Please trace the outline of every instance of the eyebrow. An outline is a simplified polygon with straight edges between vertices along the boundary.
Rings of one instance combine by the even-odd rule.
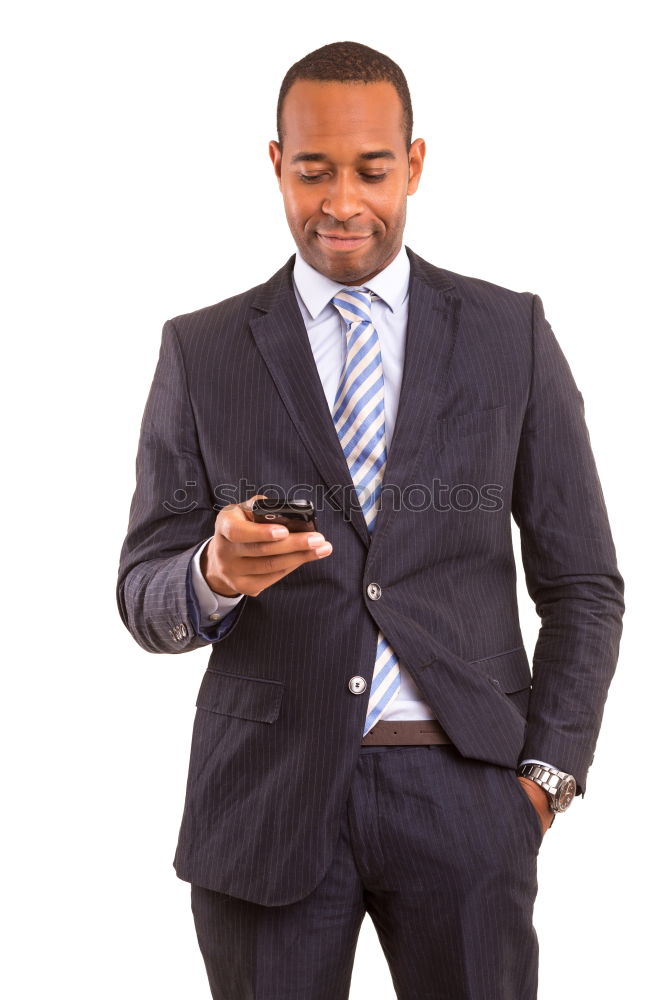
[[[326,161],[328,158],[325,153],[309,153],[304,152],[296,154],[292,158],[291,163],[294,164],[301,162],[317,162]],[[396,160],[395,154],[390,150],[377,150],[359,154],[359,159],[367,161],[378,159],[383,159]]]

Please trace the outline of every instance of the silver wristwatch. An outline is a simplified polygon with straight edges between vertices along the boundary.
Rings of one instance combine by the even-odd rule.
[[[551,808],[554,813],[562,813],[568,808],[575,796],[577,787],[575,778],[571,775],[551,767],[535,763],[525,763],[520,765],[517,772],[519,776],[526,777],[533,781],[547,793]]]

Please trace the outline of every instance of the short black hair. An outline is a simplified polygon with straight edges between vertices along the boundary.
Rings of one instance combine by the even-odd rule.
[[[357,42],[346,41],[328,44],[308,54],[291,66],[283,79],[278,98],[277,113],[277,124],[278,142],[282,146],[283,134],[281,121],[284,101],[293,84],[299,80],[330,82],[366,83],[387,82],[395,87],[403,108],[403,125],[407,149],[411,146],[413,116],[410,93],[404,73],[396,63],[383,53]]]

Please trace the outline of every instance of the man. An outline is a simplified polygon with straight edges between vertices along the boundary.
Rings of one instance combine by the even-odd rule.
[[[337,43],[305,56],[285,77],[278,102],[278,138],[269,151],[298,253],[263,286],[166,324],[158,366],[143,420],[129,529],[121,557],[118,596],[122,618],[139,644],[152,652],[185,652],[211,642],[213,651],[198,695],[185,807],[175,861],[177,875],[191,883],[194,920],[214,998],[346,998],[362,916],[371,913],[400,999],[529,1000],[537,995],[537,942],[532,926],[537,856],[545,829],[585,784],[620,643],[623,589],[583,415],[583,402],[537,298],[436,268],[402,246],[407,198],[418,189],[426,152],[423,140],[413,140],[410,97],[402,71],[388,57],[356,43]],[[317,499],[317,531],[294,532],[254,520],[249,506],[267,487]],[[519,525],[527,585],[542,621],[531,673],[519,629],[510,515]]]

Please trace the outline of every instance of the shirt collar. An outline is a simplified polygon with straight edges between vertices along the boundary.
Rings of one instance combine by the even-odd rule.
[[[341,288],[348,287],[327,277],[308,264],[297,250],[293,278],[297,290],[312,319],[315,320]],[[392,262],[364,286],[369,288],[384,301],[393,313],[401,306],[408,294],[410,271],[410,264],[404,245]]]

